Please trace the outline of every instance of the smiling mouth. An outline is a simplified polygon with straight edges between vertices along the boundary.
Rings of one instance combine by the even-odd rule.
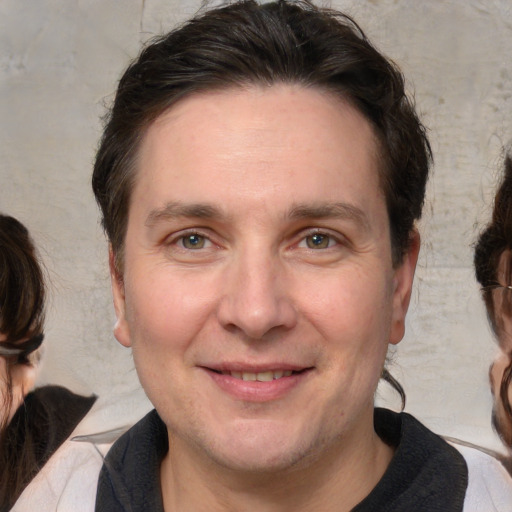
[[[221,389],[239,401],[250,402],[269,402],[286,396],[291,390],[307,381],[307,375],[313,371],[316,367],[311,367],[279,368],[279,365],[255,368],[247,367],[237,364],[230,364],[223,367],[212,368],[207,366],[203,367]]]

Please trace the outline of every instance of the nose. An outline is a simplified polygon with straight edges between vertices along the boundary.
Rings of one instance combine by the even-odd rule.
[[[247,338],[253,340],[261,340],[268,337],[271,332],[276,333],[280,331],[292,329],[297,321],[297,312],[292,299],[290,287],[284,270],[276,259],[269,256],[264,257],[259,256],[240,256],[236,261],[232,262],[223,277],[223,293],[218,310],[219,323],[228,330],[241,332]]]

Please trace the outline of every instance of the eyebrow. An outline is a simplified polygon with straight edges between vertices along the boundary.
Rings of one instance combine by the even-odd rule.
[[[221,210],[213,205],[197,203],[186,204],[178,202],[170,202],[163,207],[152,210],[147,217],[145,223],[146,227],[151,227],[162,221],[167,221],[182,217],[209,219],[214,218],[221,218],[225,217]]]
[[[331,218],[342,219],[353,221],[361,226],[364,230],[370,230],[370,224],[366,215],[361,209],[353,205],[346,203],[334,202],[336,203],[300,204],[293,206],[285,217],[293,220],[308,219],[327,219]],[[146,219],[145,226],[152,227],[162,221],[167,221],[182,217],[190,218],[211,219],[224,219],[228,216],[217,207],[213,205],[205,203],[192,203],[188,204],[179,202],[169,202],[164,207],[155,209],[150,212]]]
[[[353,221],[361,226],[364,230],[370,230],[370,224],[368,219],[363,210],[351,204],[338,202],[334,203],[326,203],[307,205],[309,204],[300,204],[293,207],[290,211],[289,218],[296,219],[326,219],[330,218],[345,219]]]

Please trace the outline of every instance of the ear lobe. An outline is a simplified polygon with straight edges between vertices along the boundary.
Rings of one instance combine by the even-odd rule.
[[[114,335],[118,342],[124,346],[127,347],[131,346],[130,333],[126,318],[126,310],[125,293],[123,277],[116,265],[114,253],[111,244],[109,247],[109,263],[113,300],[116,317],[116,321],[114,327]]]
[[[405,319],[408,309],[410,301],[415,271],[420,248],[420,235],[415,228],[411,233],[409,247],[400,266],[395,269],[392,318],[389,343],[394,344],[398,344],[402,339],[405,333]]]

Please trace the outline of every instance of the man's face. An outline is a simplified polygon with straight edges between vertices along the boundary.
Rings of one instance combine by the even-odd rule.
[[[377,174],[378,154],[372,127],[353,107],[321,91],[283,85],[194,95],[181,101],[151,125],[142,144],[128,219],[123,276],[112,275],[117,319],[115,335],[123,345],[132,346],[136,367],[144,389],[167,425],[173,448],[183,447],[226,466],[239,469],[282,468],[351,446],[357,450],[373,431],[373,397],[389,344],[401,340],[418,247],[417,239],[401,267],[392,268],[388,217]]]

